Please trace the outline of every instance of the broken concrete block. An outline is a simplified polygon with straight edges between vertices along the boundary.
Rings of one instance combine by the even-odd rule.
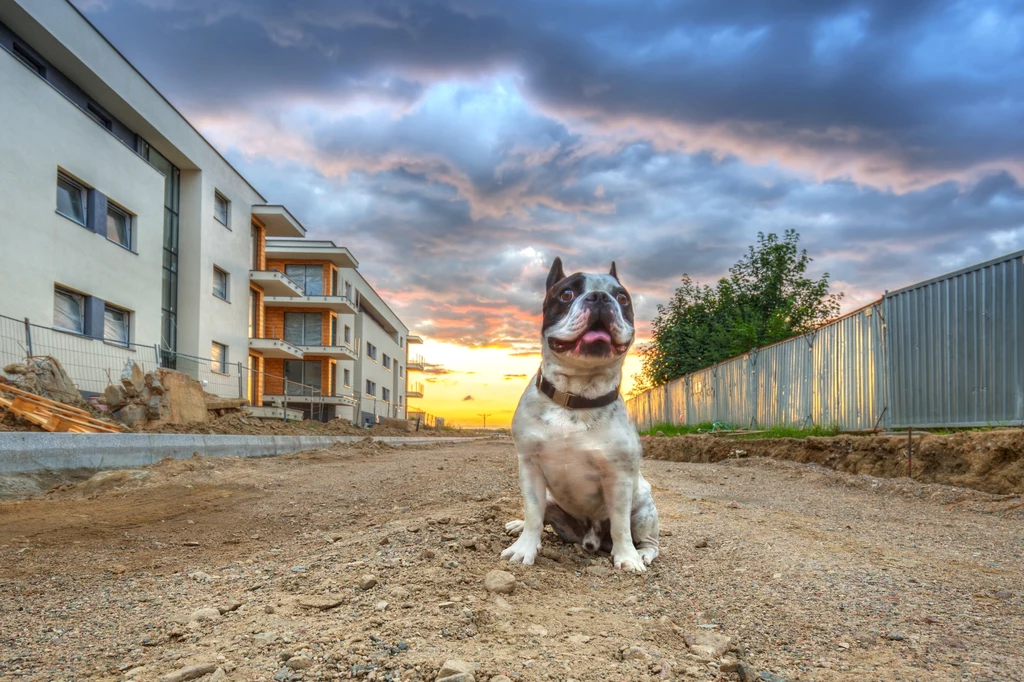
[[[126,405],[113,415],[127,426],[137,428],[145,425],[147,421],[146,407],[135,403]]]
[[[127,397],[124,390],[120,387],[115,385],[108,385],[104,390],[102,397],[103,404],[107,405],[110,411],[116,411],[125,405],[127,401]]]

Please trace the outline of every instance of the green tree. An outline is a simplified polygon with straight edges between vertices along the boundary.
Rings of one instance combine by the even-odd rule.
[[[793,229],[786,231],[782,240],[774,233],[759,233],[756,245],[750,246],[747,254],[730,269],[730,276],[719,280],[715,287],[698,284],[685,274],[668,305],[658,305],[658,313],[652,324],[653,340],[640,349],[642,364],[641,374],[635,378],[639,387],[658,386],[681,376],[751,350],[809,331],[837,315],[842,293],[829,293],[829,273],[816,280],[806,277],[806,270],[812,259],[798,247],[799,234]]]

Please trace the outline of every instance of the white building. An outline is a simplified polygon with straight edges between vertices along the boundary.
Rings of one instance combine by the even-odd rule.
[[[246,393],[257,406],[270,376],[261,375],[278,347],[263,348],[263,303],[284,297],[305,298],[291,279],[266,267],[266,237],[303,238],[306,230],[284,207],[272,205],[66,0],[2,0],[0,10],[0,316],[31,321],[62,336],[61,348],[81,355],[80,363],[151,359],[208,377],[210,390],[224,395]],[[407,329],[357,272],[355,258],[338,264],[363,306],[344,311],[356,336],[403,359]],[[404,415],[405,387],[375,361],[365,367],[358,360],[367,349],[352,346],[347,355],[324,349],[327,358],[350,368],[354,385],[344,394],[340,376],[324,394],[349,396],[350,418],[359,420],[361,412],[384,414],[365,389],[364,380],[372,381],[380,401],[388,388],[387,413]],[[82,390],[95,391],[102,376],[79,382]],[[382,329],[368,329],[367,319],[378,320]],[[0,355],[13,352],[0,345]],[[398,352],[387,345],[393,338]]]

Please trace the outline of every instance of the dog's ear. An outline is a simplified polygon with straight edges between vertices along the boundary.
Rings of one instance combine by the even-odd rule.
[[[619,279],[617,275],[616,266],[615,262],[613,261],[611,265],[610,271],[609,274],[617,280]]]
[[[546,289],[550,289],[555,284],[559,281],[565,278],[565,275],[560,257],[556,257],[553,263],[547,278]]]

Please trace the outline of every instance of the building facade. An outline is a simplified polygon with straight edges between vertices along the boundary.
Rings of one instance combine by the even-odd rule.
[[[0,4],[0,238],[0,316],[30,319],[76,339],[122,349],[127,360],[144,347],[159,354],[162,365],[190,371],[208,367],[209,391],[224,395],[242,392],[258,407],[266,396],[284,396],[286,383],[302,398],[320,392],[320,414],[363,421],[363,415],[404,415],[405,385],[380,359],[386,347],[389,360],[400,357],[404,377],[407,329],[358,273],[358,264],[346,249],[315,241],[296,251],[307,231],[286,208],[269,202],[66,0],[8,0]]]

